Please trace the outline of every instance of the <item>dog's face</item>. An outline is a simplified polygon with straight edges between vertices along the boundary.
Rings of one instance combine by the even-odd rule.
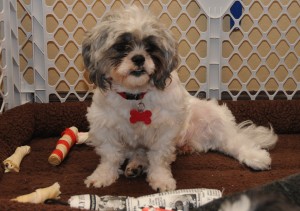
[[[103,90],[109,89],[112,84],[124,87],[124,88],[134,90],[136,89],[147,88],[150,84],[161,90],[165,88],[166,84],[166,80],[170,77],[170,73],[176,68],[178,62],[177,49],[176,43],[171,35],[168,31],[155,17],[144,11],[135,7],[117,12],[112,12],[105,16],[100,23],[89,32],[83,42],[83,48],[82,53],[86,69],[90,71],[90,80]]]

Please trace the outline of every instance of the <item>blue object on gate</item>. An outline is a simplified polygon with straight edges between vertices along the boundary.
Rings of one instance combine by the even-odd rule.
[[[243,7],[240,1],[235,1],[231,8],[230,7],[230,11],[232,15],[235,19],[239,19],[242,15],[243,9]],[[230,30],[233,26],[234,28],[234,25],[235,21],[231,18],[230,19]]]

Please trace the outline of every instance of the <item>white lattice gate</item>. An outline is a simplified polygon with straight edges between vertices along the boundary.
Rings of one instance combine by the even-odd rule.
[[[128,5],[135,4],[153,12],[173,33],[178,42],[181,61],[178,71],[182,83],[191,94],[204,98],[231,99],[235,100],[242,99],[293,99],[299,97],[300,83],[300,0],[256,0],[228,1],[228,8],[223,6],[224,12],[213,4],[220,4],[218,0],[209,1],[210,5],[206,5],[208,1],[172,0],[83,0],[79,1],[71,0],[5,0],[0,2],[0,69],[0,111],[31,101],[38,102],[77,100],[85,100],[91,93],[93,86],[88,79],[88,73],[84,71],[81,55],[81,43],[85,31],[93,27],[103,16],[107,11]],[[237,18],[232,14],[233,6],[237,1],[240,5],[241,15]]]

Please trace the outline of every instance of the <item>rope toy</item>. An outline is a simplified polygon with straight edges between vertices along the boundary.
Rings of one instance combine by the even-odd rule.
[[[71,127],[66,129],[62,132],[62,136],[58,141],[57,140],[56,147],[51,154],[48,159],[48,162],[53,165],[55,166],[60,164],[63,161],[73,145],[76,143],[77,144],[81,144],[86,142],[88,138],[88,133],[84,133],[84,132],[79,133],[77,128],[74,126]]]
[[[61,194],[60,190],[60,186],[58,182],[57,182],[52,185],[48,187],[44,188],[37,189],[33,192],[29,194],[19,196],[11,200],[14,201],[25,203],[36,203],[34,204],[42,203],[48,199],[57,199],[61,198],[58,196]]]
[[[4,166],[5,170],[5,173],[10,172],[19,172],[20,168],[20,164],[23,158],[28,154],[29,154],[31,149],[30,146],[19,146],[21,147],[17,147],[14,153],[9,157],[3,161]]]

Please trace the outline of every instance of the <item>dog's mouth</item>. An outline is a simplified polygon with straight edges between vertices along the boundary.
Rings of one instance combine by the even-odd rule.
[[[143,69],[138,69],[140,70],[135,70],[130,72],[130,75],[132,75],[136,77],[140,77],[141,75],[146,74],[146,71]]]

